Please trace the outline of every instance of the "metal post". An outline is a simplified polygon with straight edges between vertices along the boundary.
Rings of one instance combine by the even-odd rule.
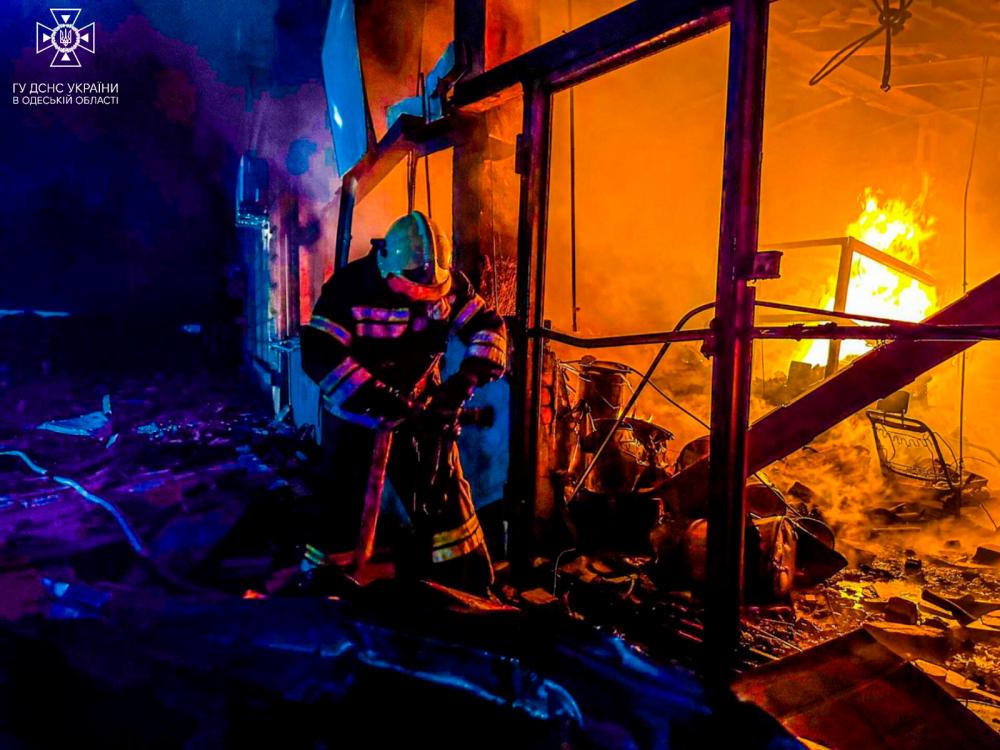
[[[833,310],[837,312],[844,312],[846,308],[854,253],[852,241],[849,237],[842,240]],[[828,356],[825,371],[825,377],[829,378],[837,371],[839,364],[841,345],[839,340],[830,339],[828,346]]]
[[[711,570],[706,601],[706,675],[712,687],[725,688],[731,676],[739,641],[744,537],[744,485],[746,474],[746,436],[749,419],[754,291],[748,282],[757,245],[768,9],[768,0],[733,0],[731,15],[729,71],[721,225],[717,282],[710,449],[709,565]]]
[[[350,261],[350,250],[352,235],[353,211],[354,211],[357,181],[348,174],[341,184],[335,256],[335,269],[343,268]]]
[[[577,244],[576,165],[576,143],[575,126],[576,122],[575,103],[575,87],[569,87],[569,146],[570,216],[570,245],[571,267],[571,314],[572,330],[578,332],[578,315],[579,311],[577,299]],[[573,26],[572,5],[572,0],[567,0],[568,29],[572,30]]]
[[[286,262],[285,266],[286,282],[286,328],[284,336],[289,338],[297,335],[300,325],[300,280],[301,272],[299,239],[300,235],[300,225],[299,202],[295,197],[289,203],[286,212],[283,217],[283,227],[286,244]]]
[[[527,560],[531,547],[538,460],[539,420],[544,341],[529,334],[542,327],[545,262],[545,244],[548,166],[551,125],[551,92],[530,84],[526,87],[523,116],[523,130],[518,140],[517,169],[521,177],[515,320],[511,332],[514,344],[512,368],[513,389],[511,423],[511,472],[508,496],[515,504],[510,510],[511,530],[511,561],[516,573]]]
[[[485,68],[486,1],[487,0],[455,0],[454,9],[454,37],[460,56],[467,67],[466,75],[471,76],[481,74]]]

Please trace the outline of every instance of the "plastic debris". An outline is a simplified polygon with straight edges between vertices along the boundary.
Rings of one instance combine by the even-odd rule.
[[[91,412],[75,417],[53,420],[49,420],[38,425],[37,429],[44,430],[60,434],[96,438],[102,440],[108,439],[112,435],[111,416],[111,402],[109,394],[105,394],[102,399],[102,411]]]
[[[60,434],[104,439],[110,431],[110,419],[102,412],[97,411],[71,418],[47,421],[39,425],[36,429],[45,430]]]

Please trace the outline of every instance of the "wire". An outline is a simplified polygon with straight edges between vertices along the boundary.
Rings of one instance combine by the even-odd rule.
[[[982,114],[985,91],[988,78],[989,56],[985,56],[983,60],[983,71],[972,143],[963,197],[962,272],[963,276],[962,283],[963,296],[968,290],[968,203]],[[964,422],[965,404],[966,362],[967,352],[963,350],[961,358],[960,385],[959,436],[959,447],[958,466],[959,482],[961,485],[964,469]]]
[[[426,124],[429,120],[429,109],[428,96],[426,88],[426,78],[422,71],[418,73],[418,88],[421,100],[423,119]],[[424,155],[425,179],[425,184],[427,207],[427,217],[432,219],[431,190],[429,159],[430,153]]]
[[[576,547],[571,547],[560,552],[557,556],[554,564],[553,573],[553,582],[552,595],[557,596],[557,590],[559,573],[559,569],[562,557],[567,554],[572,552],[576,552]]]
[[[834,54],[809,81],[809,86],[815,86],[845,63],[854,54],[881,33],[885,32],[885,47],[882,78],[880,88],[885,92],[890,91],[891,59],[891,39],[893,35],[903,30],[904,24],[912,15],[908,10],[915,0],[900,0],[898,9],[891,7],[892,0],[872,0],[873,4],[878,12],[878,27],[846,45]]]
[[[406,169],[407,183],[407,213],[412,213],[415,209],[416,175],[419,159],[416,149],[410,149],[407,154],[407,165]],[[424,0],[421,16],[421,25],[418,52],[416,94],[421,97],[422,110],[425,121],[427,117],[422,84],[423,78],[423,67],[422,60],[424,48],[424,27],[426,22],[427,2]],[[428,216],[429,212],[430,194],[428,188]]]
[[[664,390],[657,386],[654,382],[650,381],[648,385],[669,404],[673,406],[696,422],[702,427],[709,428],[709,424],[692,412],[666,394]],[[626,364],[625,366],[631,373],[642,376],[642,372]]]
[[[627,415],[633,408],[646,385],[648,384],[653,373],[657,368],[673,342],[668,341],[663,343],[647,369],[637,387],[596,450],[593,456],[577,481],[570,495],[565,499],[567,504],[573,500],[580,490],[602,454]],[[703,304],[691,309],[678,321],[673,330],[678,332],[696,315],[714,308],[715,301]]]
[[[415,208],[416,167],[415,152],[411,150],[407,155],[407,203],[408,205],[407,212],[412,213]]]
[[[761,376],[761,399],[766,401],[766,372],[764,356],[764,340],[761,338],[760,343]]]
[[[100,507],[112,515],[126,537],[130,545],[136,553],[143,557],[148,557],[148,551],[121,512],[117,507],[105,499],[91,493],[74,480],[53,474],[33,461],[28,455],[19,450],[0,450],[0,456],[10,456],[18,458],[34,473],[51,478],[54,482],[73,489],[85,500]]]
[[[38,464],[21,450],[0,450],[0,456],[11,456],[19,459],[34,473],[51,478],[54,482],[72,489],[86,501],[96,505],[109,513],[115,520],[125,536],[130,546],[144,564],[164,583],[179,591],[204,596],[219,596],[223,593],[180,578],[165,568],[151,556],[149,551],[118,508],[109,501],[94,494],[72,479],[54,474]]]
[[[490,215],[490,248],[491,282],[494,310],[500,310],[499,293],[499,269],[497,265],[497,235],[495,225],[495,159],[487,158],[487,172],[489,183],[489,191],[490,201],[489,205]],[[491,109],[484,114],[487,127],[487,133],[491,132],[489,125],[490,115],[495,111]]]
[[[573,86],[569,90],[569,144],[570,158],[569,169],[570,191],[570,234],[572,327],[573,332],[578,331],[577,270],[576,169],[575,105],[575,92]],[[573,29],[572,0],[567,0],[567,15],[569,29]]]

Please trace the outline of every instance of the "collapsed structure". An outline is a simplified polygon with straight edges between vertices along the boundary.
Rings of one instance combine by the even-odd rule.
[[[738,652],[741,604],[787,598],[795,586],[808,587],[834,574],[847,563],[812,489],[801,481],[778,488],[766,470],[833,428],[982,340],[995,338],[1000,322],[994,276],[930,316],[940,290],[915,253],[901,252],[899,243],[931,236],[923,225],[885,226],[885,211],[871,191],[864,194],[866,212],[845,237],[758,245],[768,12],[766,4],[748,3],[628,4],[519,55],[492,48],[483,4],[455,4],[455,42],[422,81],[416,97],[389,108],[384,136],[375,137],[370,113],[342,126],[343,175],[335,252],[340,266],[357,252],[354,239],[366,200],[406,156],[410,207],[421,181],[429,211],[433,192],[430,166],[435,155],[452,151],[452,230],[463,268],[498,295],[505,289],[512,334],[510,469],[503,495],[513,578],[523,584],[539,555],[555,557],[556,591],[564,555],[585,559],[652,559],[656,589],[695,588],[705,604],[706,673],[725,682]],[[721,179],[722,201],[715,300],[687,312],[672,330],[639,334],[582,336],[579,319],[594,318],[593,301],[578,294],[578,283],[594,287],[579,269],[577,144],[587,142],[577,115],[593,81],[618,76],[651,55],[697,43],[716,28],[728,30],[729,62]],[[961,431],[958,454],[924,422],[906,415],[899,396],[867,412],[878,464],[898,502],[929,494],[945,513],[957,514],[987,498],[986,479],[966,469]],[[750,426],[754,342],[824,338],[830,342],[820,381],[810,353],[790,364],[774,409]],[[782,256],[823,245],[840,247],[831,299],[799,303],[767,301],[768,280],[781,277]],[[676,369],[662,366],[670,345],[699,340],[712,368],[693,408],[712,412],[706,421],[675,400]],[[662,370],[663,399],[701,424],[707,435],[668,450],[676,423],[640,420],[636,406]],[[516,226],[484,226],[484,213],[496,222],[494,165],[506,163],[519,177]],[[886,3],[881,16],[887,46],[882,88],[890,88],[890,39],[901,32],[912,11]],[[370,112],[368,100],[336,83],[327,88],[332,112]],[[554,284],[571,314],[553,313],[551,283],[553,247],[570,263],[570,285]],[[633,353],[618,361],[613,352],[622,347],[661,345],[647,369],[637,369]],[[784,56],[807,56],[781,25],[774,43]],[[678,272],[668,263],[647,280],[669,293]],[[857,325],[871,326],[863,338],[887,343],[842,349],[840,341],[857,341]],[[616,202],[614,187],[634,178],[627,170],[605,183],[604,200]],[[855,71],[834,85],[838,94],[869,81]],[[686,323],[699,313],[712,314],[709,326],[687,330]],[[886,296],[886,284],[895,302],[871,310],[865,299]],[[622,297],[612,269],[606,271],[610,294]],[[346,69],[328,60],[328,82]],[[600,321],[606,324],[621,304],[612,301]],[[904,92],[905,107],[926,105]],[[417,178],[420,158],[426,162],[426,181]],[[347,132],[364,122],[366,137]],[[578,354],[598,348],[603,359]],[[568,147],[568,166],[555,143]],[[557,331],[552,316],[571,326]],[[814,83],[837,74],[824,69]],[[844,368],[840,359],[863,354]],[[923,302],[902,304],[916,293]],[[796,387],[795,372],[808,379]],[[643,318],[625,314],[628,325]],[[554,232],[568,227],[569,239]]]

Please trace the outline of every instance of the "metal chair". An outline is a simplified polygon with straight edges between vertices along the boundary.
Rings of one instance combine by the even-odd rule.
[[[903,392],[898,392],[878,402],[875,409],[865,411],[871,425],[883,476],[904,486],[932,494],[943,503],[945,510],[958,514],[963,503],[978,503],[986,493],[987,478],[959,469],[957,458],[950,445],[924,422],[904,415],[910,398]]]

